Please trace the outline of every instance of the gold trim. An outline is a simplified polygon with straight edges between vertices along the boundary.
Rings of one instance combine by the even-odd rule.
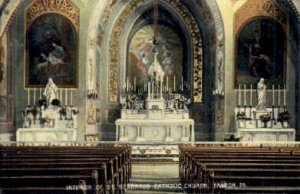
[[[25,11],[25,20],[26,26],[28,26],[37,18],[42,15],[49,13],[55,13],[60,14],[68,18],[75,27],[75,28],[78,33],[79,25],[79,10],[71,1],[67,0],[36,0],[29,4]]]
[[[175,9],[179,13],[186,23],[186,27],[187,26],[192,37],[193,45],[193,101],[197,103],[202,102],[202,91],[203,61],[201,35],[199,27],[194,17],[185,6],[185,5],[178,1],[174,0],[165,0],[164,3],[166,3]],[[109,54],[110,52],[109,70],[108,98],[109,102],[116,103],[118,99],[118,77],[119,51],[119,47],[121,34],[126,22],[128,16],[132,14],[137,8],[146,2],[146,0],[134,0],[130,2],[122,12],[114,25],[112,32],[112,36],[109,43]]]

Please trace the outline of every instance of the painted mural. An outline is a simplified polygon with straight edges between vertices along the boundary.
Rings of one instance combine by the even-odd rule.
[[[136,78],[136,88],[142,90],[147,82],[147,75],[149,67],[153,61],[154,55],[153,51],[154,47],[153,43],[153,29],[152,25],[147,25],[142,28],[136,32],[132,39],[130,43],[129,50],[129,57],[127,71],[128,79],[132,84]],[[165,82],[168,76],[169,88],[174,88],[174,78],[175,76],[176,88],[180,84],[182,73],[183,59],[182,42],[177,34],[172,30],[168,27],[159,24],[159,39],[160,43],[156,46],[155,45],[155,50],[158,51],[158,59],[165,73]]]
[[[238,84],[254,84],[258,82],[259,78],[264,78],[267,85],[279,85],[277,84],[283,85],[285,78],[285,43],[286,37],[284,32],[281,26],[276,21],[264,18],[254,20],[247,24],[241,31],[238,37],[237,48],[237,55],[236,88]]]
[[[62,16],[57,14],[46,14],[39,17],[33,21],[27,30],[26,53],[26,85],[29,87],[44,86],[47,82],[48,78],[51,77],[58,86],[62,87],[66,86],[71,87],[75,87],[77,84],[77,58],[78,54],[77,43],[77,34],[69,20]]]
[[[1,40],[0,38],[0,96],[6,96],[7,94],[7,45],[6,47],[7,38],[5,34]]]

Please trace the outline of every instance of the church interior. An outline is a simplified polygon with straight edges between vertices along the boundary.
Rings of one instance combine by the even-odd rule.
[[[0,193],[56,194],[61,193],[101,194],[107,193],[300,193],[300,167],[300,0],[52,0],[1,0],[0,5]]]

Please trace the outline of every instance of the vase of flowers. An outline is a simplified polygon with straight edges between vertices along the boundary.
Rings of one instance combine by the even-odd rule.
[[[277,121],[281,123],[283,127],[288,127],[283,125],[289,121],[291,117],[289,112],[285,111],[284,112],[280,112],[278,115],[278,117]]]
[[[271,114],[267,113],[268,114],[264,114],[260,116],[260,120],[264,123],[264,128],[267,128],[267,124],[269,120],[270,122],[271,118]]]

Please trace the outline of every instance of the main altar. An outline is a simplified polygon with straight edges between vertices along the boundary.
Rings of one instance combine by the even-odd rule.
[[[155,53],[154,60],[148,70],[148,82],[143,92],[138,92],[134,89],[130,89],[130,83],[126,82],[126,87],[124,87],[121,95],[120,100],[122,107],[121,114],[121,118],[116,120],[116,140],[123,142],[133,142],[138,143],[142,142],[147,143],[153,142],[157,143],[180,142],[193,142],[195,138],[194,135],[194,120],[190,118],[189,113],[188,105],[190,102],[188,95],[183,89],[184,85],[182,81],[181,91],[171,91],[168,86],[168,80],[164,83],[164,73],[157,59],[157,53]]]
[[[43,93],[41,88],[39,92],[39,97],[37,101],[37,96],[38,90],[33,89],[33,95],[30,94],[30,90],[28,90],[28,105],[22,113],[23,121],[23,126],[17,130],[16,136],[17,142],[26,143],[36,145],[41,145],[55,143],[65,144],[64,143],[76,142],[77,138],[77,117],[78,111],[77,107],[73,106],[72,92],[69,91],[69,96],[71,100],[68,100],[68,90],[59,90],[50,77],[49,81]],[[63,101],[63,92],[65,99],[64,105],[62,105]],[[31,101],[31,97],[33,97],[33,102]]]

